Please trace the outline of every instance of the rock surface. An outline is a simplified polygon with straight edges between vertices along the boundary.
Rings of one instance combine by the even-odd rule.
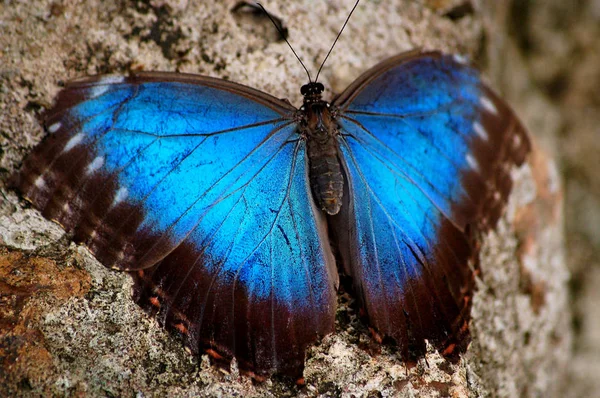
[[[377,61],[415,47],[435,48],[469,55],[487,67],[493,85],[505,92],[535,137],[542,137],[528,164],[515,172],[516,185],[505,217],[487,238],[482,253],[482,272],[472,310],[473,343],[458,364],[450,364],[433,351],[414,367],[406,367],[393,350],[373,344],[366,329],[341,295],[335,333],[310,349],[305,374],[306,386],[300,389],[276,378],[257,385],[234,369],[228,374],[210,366],[206,357],[192,358],[176,339],[161,329],[131,301],[131,280],[127,275],[107,270],[83,248],[72,244],[59,227],[45,220],[4,186],[7,178],[44,134],[35,116],[50,105],[59,88],[57,82],[88,74],[137,70],[166,70],[206,74],[238,81],[300,104],[299,86],[307,79],[302,69],[266,19],[230,11],[236,1],[217,2],[208,6],[182,0],[139,2],[56,2],[42,0],[0,6],[0,112],[0,395],[203,396],[533,396],[559,394],[570,356],[571,328],[566,286],[568,275],[563,252],[563,197],[555,164],[544,154],[554,148],[550,138],[558,132],[551,114],[556,110],[532,88],[518,49],[506,41],[507,10],[502,5],[490,10],[462,1],[395,1],[361,3],[320,76],[331,97]],[[293,2],[264,2],[266,8],[282,19],[289,32],[289,40],[312,72],[318,68],[353,2],[318,2],[305,0]]]

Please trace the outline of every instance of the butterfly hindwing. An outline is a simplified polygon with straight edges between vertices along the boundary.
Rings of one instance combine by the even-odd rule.
[[[334,101],[341,114],[340,150],[345,163],[348,190],[341,214],[333,218],[345,269],[352,276],[355,288],[371,324],[381,337],[393,337],[405,358],[423,354],[426,338],[446,354],[452,354],[457,346],[464,348],[468,339],[467,324],[477,262],[477,236],[497,223],[511,187],[510,170],[513,165],[522,163],[529,148],[529,142],[522,127],[509,109],[482,82],[478,72],[458,58],[438,53],[411,52],[390,59],[368,71]]]
[[[327,239],[323,218],[310,197],[304,141],[299,140],[292,118],[295,109],[284,102],[243,86],[218,80],[175,74],[149,74],[85,79],[70,84],[60,94],[55,108],[48,113],[47,128],[51,135],[31,154],[14,183],[46,217],[56,220],[88,246],[103,264],[125,270],[136,270],[136,296],[142,306],[156,313],[160,321],[180,332],[193,351],[209,350],[215,358],[237,358],[241,368],[261,376],[275,372],[301,376],[306,346],[332,330],[337,279],[335,264]]]

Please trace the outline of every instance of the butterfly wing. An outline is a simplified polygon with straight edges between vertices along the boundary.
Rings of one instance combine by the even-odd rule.
[[[304,140],[299,139],[293,119],[295,109],[285,102],[244,86],[206,77],[175,74],[146,73],[127,77],[95,77],[72,82],[59,95],[56,107],[48,113],[46,126],[50,134],[31,154],[13,183],[46,217],[57,221],[88,247],[105,266],[136,272],[136,296],[141,306],[157,314],[159,321],[180,333],[194,353],[206,351],[226,363],[235,356],[241,369],[260,376],[277,372],[299,377],[302,372],[306,346],[333,329],[337,275],[321,213],[313,204],[308,183]]]
[[[508,107],[482,83],[478,72],[458,58],[435,52],[410,52],[390,59],[368,71],[333,102],[340,112],[341,135],[340,146],[349,187],[341,213],[333,219],[346,272],[351,276],[370,323],[381,337],[392,337],[399,346],[404,358],[424,354],[426,338],[447,356],[465,347],[468,342],[468,322],[478,251],[477,236],[496,224],[511,188],[510,168],[522,163],[530,146],[524,130]]]

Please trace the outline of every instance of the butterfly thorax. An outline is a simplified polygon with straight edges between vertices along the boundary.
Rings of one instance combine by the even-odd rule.
[[[300,132],[306,143],[309,166],[309,178],[313,195],[318,205],[322,210],[331,215],[337,214],[341,208],[344,182],[339,158],[338,141],[338,125],[326,101],[321,100],[322,85],[318,83],[312,83],[303,87],[304,103],[300,111],[300,119],[299,126]],[[310,87],[305,91],[305,87],[312,85],[317,86]]]

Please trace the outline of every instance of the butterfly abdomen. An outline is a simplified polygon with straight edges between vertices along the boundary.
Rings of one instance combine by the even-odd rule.
[[[324,146],[317,143],[311,145],[311,141],[309,140],[307,153],[309,158],[309,176],[312,190],[320,208],[329,214],[334,215],[338,213],[340,209],[342,201],[343,186],[344,182],[337,153],[336,141],[328,142]]]
[[[309,178],[314,198],[320,208],[328,214],[333,215],[337,214],[341,208],[344,182],[339,159],[338,141],[337,140],[338,128],[325,102],[317,102],[305,107],[305,120],[300,125],[302,134],[306,137],[307,153],[309,164]]]

